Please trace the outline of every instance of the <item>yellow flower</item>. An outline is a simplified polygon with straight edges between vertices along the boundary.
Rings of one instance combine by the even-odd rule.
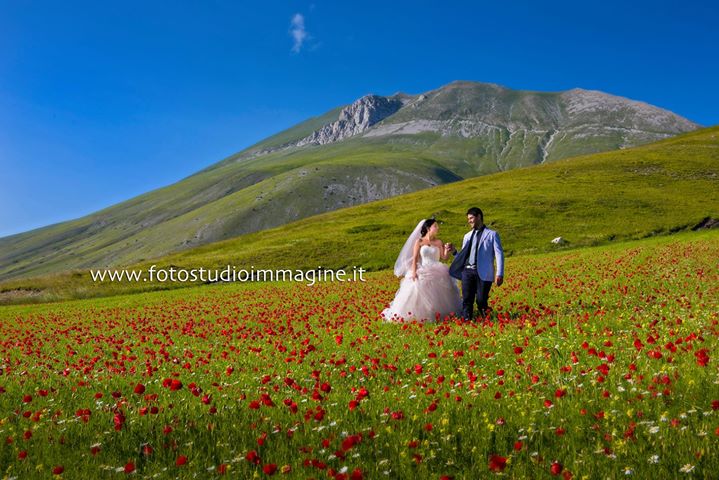
[[[615,451],[618,453],[623,453],[626,449],[626,444],[623,439],[619,439],[614,442],[615,447]]]

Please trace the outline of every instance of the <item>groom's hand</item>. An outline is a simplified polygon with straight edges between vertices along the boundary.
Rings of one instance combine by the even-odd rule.
[[[495,282],[497,286],[501,286],[503,283],[503,277],[501,276],[496,276],[495,281]]]

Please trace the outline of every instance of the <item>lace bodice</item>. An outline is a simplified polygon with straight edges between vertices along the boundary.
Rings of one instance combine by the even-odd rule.
[[[420,259],[422,265],[428,265],[431,263],[436,263],[440,261],[440,252],[438,247],[430,245],[423,245],[420,249]]]

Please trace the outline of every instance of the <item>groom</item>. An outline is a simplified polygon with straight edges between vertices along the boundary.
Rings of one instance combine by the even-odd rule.
[[[484,224],[482,211],[475,206],[467,210],[467,222],[473,229],[464,236],[461,252],[457,254],[455,249],[455,257],[448,272],[453,277],[462,281],[463,310],[462,317],[466,320],[471,320],[473,313],[473,305],[476,299],[480,317],[488,314],[488,298],[493,279],[497,286],[501,286],[503,282],[504,255],[499,236],[496,231],[487,228]],[[494,266],[496,260],[496,272]]]

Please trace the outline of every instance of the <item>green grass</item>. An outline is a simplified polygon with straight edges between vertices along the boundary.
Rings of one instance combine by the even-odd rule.
[[[312,217],[277,228],[245,235],[149,261],[133,264],[130,268],[143,269],[152,264],[163,266],[222,268],[229,264],[242,268],[334,268],[358,266],[371,270],[390,269],[404,240],[419,219],[435,215],[441,222],[440,239],[459,243],[466,228],[466,208],[477,205],[484,210],[487,224],[499,232],[507,255],[520,255],[603,244],[672,233],[689,229],[706,217],[719,218],[719,206],[710,200],[719,193],[719,126],[642,147],[576,158],[463,181]],[[169,288],[180,286],[147,282],[142,284],[93,284],[86,269],[54,275],[2,282],[0,290],[38,290],[35,295],[4,295],[3,302],[42,301],[113,294],[124,292]],[[549,242],[560,235],[570,243],[559,248]],[[288,192],[285,204],[292,206],[292,195]],[[357,157],[364,162],[371,162],[371,158]]]

